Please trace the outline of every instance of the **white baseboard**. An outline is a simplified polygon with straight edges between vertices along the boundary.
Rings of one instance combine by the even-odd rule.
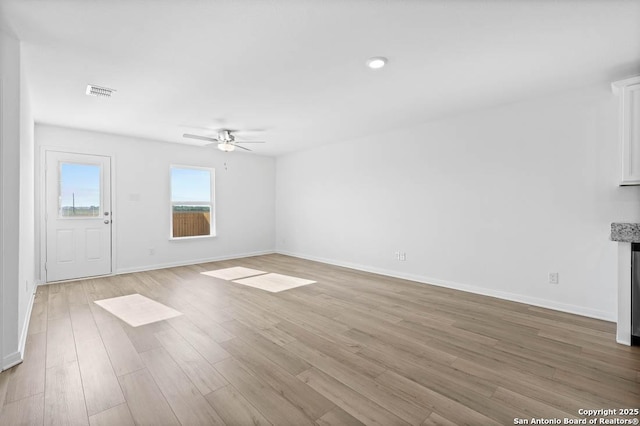
[[[30,321],[32,311],[35,298],[36,288],[37,290],[37,283],[32,293],[31,294],[26,313],[22,331],[19,343],[19,352],[24,356],[24,350],[26,343]]]
[[[3,364],[2,371],[6,370],[16,365],[20,364],[23,360],[23,353],[22,355],[20,351],[16,351],[4,357],[2,361]]]
[[[620,344],[628,346],[631,346],[631,342],[629,338],[627,338],[617,337],[616,340],[617,343]]]
[[[377,274],[397,278],[468,292],[531,305],[603,320],[612,322],[616,321],[615,313],[612,313],[574,305],[523,295],[485,288],[472,285],[459,283],[440,279],[388,270],[369,266],[340,261],[281,250],[276,250],[276,253],[319,262]]]
[[[4,357],[2,361],[2,371],[6,370],[22,362],[24,358],[24,354],[28,332],[29,325],[33,306],[35,297],[35,291],[37,288],[37,282],[34,288],[34,290],[30,296],[20,338],[19,343],[18,351],[12,353]]]
[[[142,266],[138,267],[120,268],[114,274],[121,274],[154,270],[175,267],[192,265],[196,264],[244,258],[263,255],[274,254],[275,250],[266,250],[264,251],[258,251],[254,252],[221,256],[209,258],[196,259],[192,260],[176,262],[172,262]]]

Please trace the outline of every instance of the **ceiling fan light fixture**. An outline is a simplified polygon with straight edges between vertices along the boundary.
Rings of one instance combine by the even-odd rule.
[[[387,58],[383,57],[370,57],[366,62],[366,64],[369,68],[374,69],[378,69],[382,68],[387,64],[388,60]]]
[[[235,145],[231,144],[233,143],[228,143],[224,142],[226,143],[219,143],[218,145],[218,149],[225,152],[231,152],[235,150]]]

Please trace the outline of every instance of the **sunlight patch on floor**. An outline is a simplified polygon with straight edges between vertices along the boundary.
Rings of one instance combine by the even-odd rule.
[[[232,281],[236,283],[272,292],[278,292],[315,283],[316,281],[309,280],[290,276],[273,273]]]
[[[100,300],[93,302],[133,327],[137,327],[143,325],[175,317],[183,314],[171,308],[139,294],[133,294],[124,296]]]
[[[211,271],[201,272],[201,274],[209,276],[226,280],[234,280],[253,276],[263,274],[267,272],[244,267],[232,267],[230,268],[220,269]]]

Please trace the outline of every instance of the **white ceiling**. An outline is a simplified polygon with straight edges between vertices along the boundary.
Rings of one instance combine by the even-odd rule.
[[[640,1],[593,0],[567,1],[511,1],[271,0],[181,0],[167,1],[115,0],[68,1],[46,0],[2,0],[2,22],[24,42],[25,65],[36,121],[173,142],[200,143],[181,139],[182,132],[213,134],[205,129],[228,128],[263,130],[246,134],[246,139],[266,139],[268,144],[254,146],[257,154],[276,155],[323,144],[356,138],[474,109],[503,104],[566,89],[610,81],[640,73]],[[109,100],[85,96],[87,82],[117,89],[117,94]],[[389,65],[380,71],[365,68],[366,58],[379,55],[389,57]]]

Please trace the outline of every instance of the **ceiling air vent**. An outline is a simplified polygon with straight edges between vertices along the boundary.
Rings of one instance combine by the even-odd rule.
[[[87,84],[86,94],[90,96],[103,97],[111,97],[113,92],[117,90],[90,84],[88,86]]]

